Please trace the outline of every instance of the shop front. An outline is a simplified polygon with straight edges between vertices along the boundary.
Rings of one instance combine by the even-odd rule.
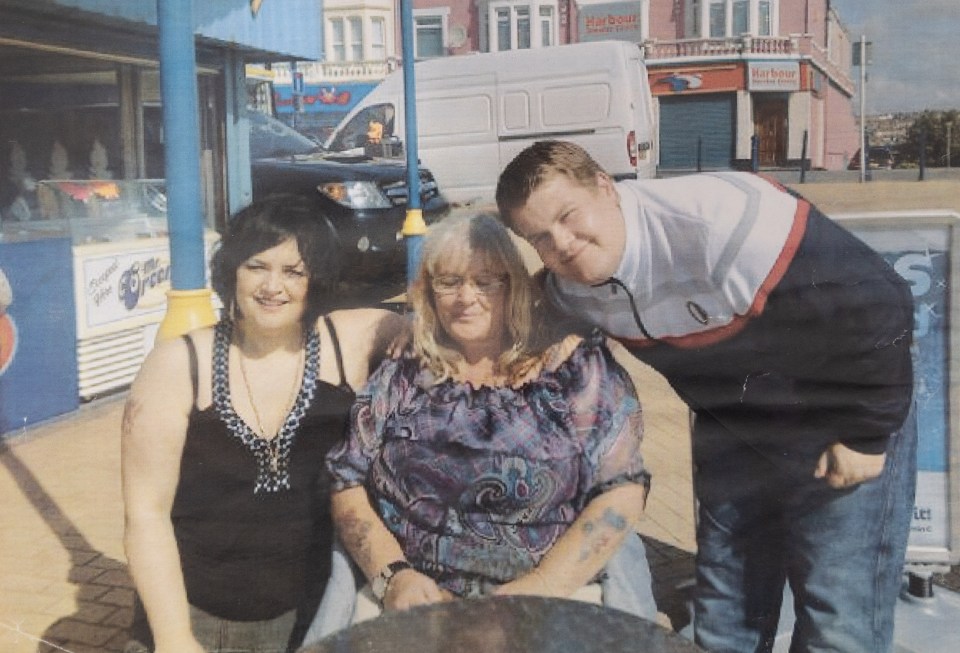
[[[756,145],[759,167],[778,168],[796,166],[803,155],[804,131],[811,145],[805,154],[809,160],[820,151],[815,147],[822,135],[822,121],[816,121],[817,98],[804,79],[808,67],[796,60],[764,61],[746,60],[673,68],[649,68],[651,89],[659,104],[660,136],[660,170],[667,172],[700,169],[748,168],[752,165],[753,147]]]
[[[651,90],[659,103],[660,141],[660,169],[667,171],[726,168],[732,167],[737,153],[737,137],[738,95],[743,87],[743,72],[741,64],[731,63],[706,69],[701,67],[649,71]]]
[[[127,386],[153,343],[153,334],[165,311],[165,293],[170,287],[170,253],[166,220],[165,157],[156,2],[117,3],[106,0],[53,0],[41,3],[12,0],[0,4],[0,269],[4,269],[14,299],[2,314],[5,349],[0,352],[6,371],[0,378],[0,430],[23,426],[70,410],[69,403],[41,399],[39,409],[13,390],[12,376],[22,363],[37,369],[51,396],[58,395],[57,383],[75,402]],[[202,208],[207,254],[230,213],[250,202],[251,188],[246,122],[245,62],[319,58],[321,52],[321,2],[315,0],[258,3],[256,12],[248,0],[226,0],[215,3],[194,3]],[[33,353],[24,361],[39,332],[38,348],[53,357],[48,364]],[[42,328],[25,325],[44,315],[52,322]],[[65,344],[70,356],[51,353]],[[29,381],[16,381],[18,389],[31,388]]]

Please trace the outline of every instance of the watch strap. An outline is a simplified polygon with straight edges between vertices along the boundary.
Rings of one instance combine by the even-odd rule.
[[[396,560],[383,567],[371,583],[371,588],[376,599],[382,602],[390,582],[394,575],[405,569],[411,569],[412,565],[406,560]]]

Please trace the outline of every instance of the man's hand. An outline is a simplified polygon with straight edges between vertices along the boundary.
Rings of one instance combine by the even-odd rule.
[[[398,572],[390,581],[383,601],[385,610],[405,610],[415,606],[449,601],[455,598],[453,594],[439,586],[433,579],[412,569],[405,569]]]
[[[815,478],[824,478],[830,486],[837,489],[850,487],[877,477],[882,473],[885,460],[885,454],[865,454],[857,452],[839,443],[833,443],[821,454],[814,474]]]

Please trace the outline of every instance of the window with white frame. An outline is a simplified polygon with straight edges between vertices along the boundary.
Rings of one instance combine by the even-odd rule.
[[[773,0],[759,0],[758,5],[758,34],[762,36],[769,36],[773,34],[772,23]]]
[[[363,25],[362,20],[359,16],[337,17],[328,18],[330,41],[330,46],[328,50],[328,59],[335,62],[358,61],[363,60]]]
[[[481,20],[486,26],[485,32],[487,51],[499,51],[551,46],[557,43],[557,18],[558,12],[556,0],[547,0],[543,2],[532,0],[491,0],[482,8]]]
[[[447,15],[450,9],[446,7],[444,12],[438,13],[438,9],[414,10],[414,28],[415,58],[419,59],[443,56],[447,55]]]
[[[336,62],[341,62],[346,60],[346,52],[344,30],[344,21],[340,18],[332,18],[329,20],[330,30],[330,60]]]
[[[712,0],[709,4],[709,37],[714,38],[726,36],[726,23],[727,11],[726,0]]]
[[[547,5],[541,5],[539,9],[541,41],[541,46],[547,47],[555,44],[554,32],[556,23],[554,16],[554,7]]]
[[[697,38],[719,38],[739,36],[743,34],[751,34],[761,36],[768,36],[775,33],[779,0],[685,0],[686,18],[685,23],[688,37]]]
[[[381,17],[372,17],[370,24],[370,38],[369,43],[371,60],[376,61],[383,61],[387,59],[386,48],[386,34],[385,19]]]
[[[749,20],[749,0],[734,0],[732,10],[732,34],[733,36],[749,33],[750,29]]]
[[[358,16],[352,16],[347,18],[347,41],[349,45],[349,61],[361,61],[364,59],[363,48],[363,38],[362,19]]]

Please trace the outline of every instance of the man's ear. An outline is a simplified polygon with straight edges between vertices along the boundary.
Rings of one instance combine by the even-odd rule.
[[[604,194],[610,194],[616,197],[617,193],[615,183],[611,177],[606,173],[601,171],[596,173],[596,185],[599,193]]]

